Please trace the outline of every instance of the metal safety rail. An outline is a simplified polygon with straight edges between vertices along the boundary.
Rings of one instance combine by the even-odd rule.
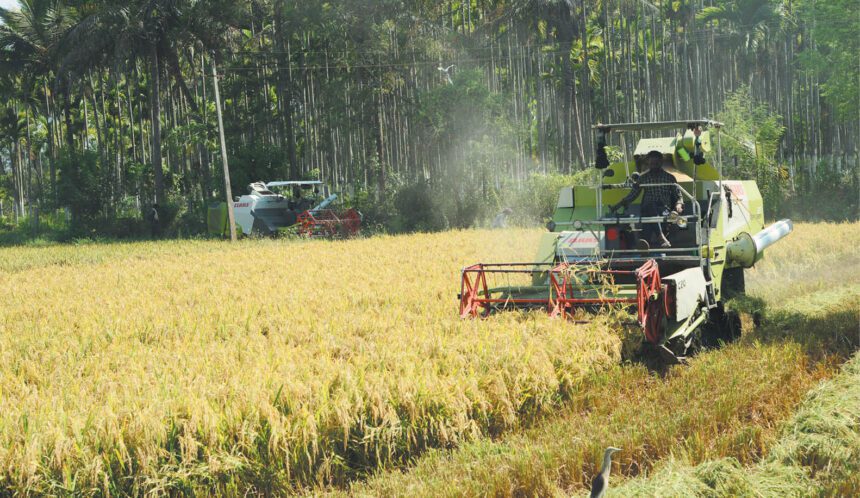
[[[695,196],[691,194],[678,183],[660,183],[656,184],[645,184],[639,185],[639,189],[643,189],[671,186],[677,187],[682,194],[682,197],[687,199],[690,203],[692,208],[693,214],[692,216],[680,216],[678,217],[689,221],[691,217],[695,220],[701,220],[701,209]],[[599,187],[602,189],[613,189],[632,188],[632,185],[625,183],[621,184],[604,184]],[[651,217],[647,218],[641,216],[637,217],[643,221],[653,218],[661,219],[664,222],[668,222],[667,217]],[[621,218],[620,216],[616,216],[616,218]],[[636,219],[635,215],[633,219]],[[624,217],[628,219],[630,217]]]
[[[676,225],[682,228],[688,227],[692,221],[692,226],[695,231],[696,243],[694,247],[671,248],[652,248],[648,250],[634,249],[625,250],[618,249],[603,251],[602,256],[607,257],[637,254],[659,253],[664,255],[673,253],[689,255],[694,255],[696,259],[701,259],[700,247],[709,240],[709,227],[701,225],[703,217],[700,206],[696,198],[678,184],[661,183],[655,184],[641,185],[640,188],[647,188],[665,186],[677,186],[683,197],[690,201],[692,208],[692,215],[679,215],[645,216],[632,214],[623,216],[616,214],[592,220],[579,220],[552,222],[553,227],[570,227],[587,230],[594,232],[594,227],[603,227],[615,225],[632,225],[661,224]],[[608,184],[602,186],[603,189],[631,188],[630,184]]]
[[[654,259],[650,259],[634,269],[610,269],[607,263],[599,264],[592,261],[549,263],[514,263],[476,264],[462,269],[460,299],[460,317],[465,318],[487,317],[495,308],[544,308],[551,316],[570,317],[576,309],[596,306],[619,305],[636,306],[637,319],[644,331],[647,340],[655,344],[661,339],[663,322],[668,313],[666,294],[666,285],[662,283],[657,263]],[[490,288],[486,276],[504,274],[535,275],[547,273],[548,285],[514,286]],[[615,279],[621,277],[636,282],[636,295],[628,297],[605,295],[613,290]],[[602,283],[605,289],[583,284],[582,275],[588,276],[589,282]],[[611,264],[639,263],[635,261],[616,260]],[[593,292],[595,296],[583,296]]]

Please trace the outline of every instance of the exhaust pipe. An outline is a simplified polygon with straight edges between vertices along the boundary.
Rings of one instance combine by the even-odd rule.
[[[751,268],[757,261],[761,259],[764,250],[783,238],[793,230],[793,225],[791,219],[784,219],[775,223],[752,236],[748,233],[744,232],[740,234],[732,241],[727,246],[727,263],[731,264],[736,263],[745,268]]]

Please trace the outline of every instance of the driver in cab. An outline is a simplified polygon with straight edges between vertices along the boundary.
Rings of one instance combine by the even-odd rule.
[[[683,198],[675,177],[663,168],[663,155],[658,151],[652,150],[645,157],[645,164],[647,171],[640,176],[638,181],[624,199],[610,208],[614,214],[621,206],[626,207],[639,196],[643,189],[644,193],[641,203],[641,216],[646,217],[663,216],[668,215],[670,210],[680,215],[683,209]],[[641,248],[646,249],[652,246],[667,248],[671,246],[662,229],[661,223],[645,223],[642,232],[642,238],[639,242],[647,242],[648,245]]]

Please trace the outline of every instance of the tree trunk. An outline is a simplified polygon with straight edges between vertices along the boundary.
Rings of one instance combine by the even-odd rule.
[[[586,4],[585,0],[580,0],[581,17],[580,24],[580,29],[582,56],[582,94],[581,117],[582,125],[578,128],[581,136],[584,129],[589,129],[591,118],[591,104],[590,77],[588,53],[587,16]],[[581,150],[579,155],[585,168],[585,157],[590,155],[590,140],[580,138],[580,144]]]
[[[286,142],[289,164],[289,171],[290,179],[297,180],[300,178],[300,169],[297,156],[293,112],[292,95],[292,77],[290,65],[291,63],[288,45],[284,45],[283,38],[286,35],[279,21],[278,30],[279,45],[282,53],[278,62],[278,90],[284,121],[283,125],[286,136]]]
[[[52,108],[50,104],[50,98],[46,79],[43,79],[43,89],[45,98],[46,112],[50,119],[48,126],[48,145],[49,171],[51,187],[51,203],[56,203],[57,199],[56,179],[56,168],[55,164],[56,156],[55,146],[54,121],[55,117],[52,112]]]
[[[64,84],[64,100],[63,107],[64,119],[66,127],[66,144],[69,151],[74,151],[74,136],[71,113],[71,93],[70,84],[67,80]]]
[[[376,109],[376,131],[375,135],[376,145],[376,153],[378,164],[377,187],[380,202],[384,202],[386,193],[386,161],[385,150],[384,133],[383,112],[381,98],[381,88],[379,98],[380,102],[377,102]]]
[[[573,110],[574,74],[570,59],[570,52],[574,39],[572,22],[570,10],[566,3],[561,2],[557,10],[557,38],[561,49],[562,67],[562,81],[561,90],[562,96],[561,139],[562,145],[560,171],[566,174],[571,173],[572,146],[574,134],[572,114]]]
[[[204,203],[204,207],[211,197],[210,160],[209,152],[206,147],[209,138],[208,133],[208,117],[207,106],[205,58],[201,53],[201,78],[200,85],[202,93],[202,101],[204,104],[202,107],[202,119],[204,127],[204,139],[202,143],[198,143],[198,151],[200,156],[201,168],[201,192]]]
[[[160,107],[160,76],[157,47],[154,43],[151,48],[151,83],[150,95],[151,101],[152,153],[151,156],[155,188],[155,202],[161,206],[165,206],[163,172],[162,167],[160,117],[161,110]]]
[[[11,162],[12,166],[13,184],[14,182],[13,194],[15,206],[15,219],[17,224],[24,213],[24,202],[21,183],[21,157],[19,140],[18,140],[17,133],[13,136],[12,155]]]

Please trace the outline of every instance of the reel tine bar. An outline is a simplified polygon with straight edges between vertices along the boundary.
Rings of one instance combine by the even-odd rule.
[[[341,214],[329,209],[322,209],[314,211],[306,211],[300,214],[297,218],[297,222],[300,234],[309,237],[327,237],[332,238],[341,235],[347,237],[353,236],[357,234],[360,228],[361,222],[361,216],[355,209],[349,209]]]
[[[497,305],[506,306],[544,307],[551,316],[572,317],[574,308],[619,304],[636,306],[638,323],[642,326],[648,342],[657,343],[661,337],[665,318],[668,314],[668,305],[665,297],[666,285],[662,284],[658,265],[654,259],[650,259],[634,270],[620,270],[608,268],[596,268],[593,262],[563,262],[553,265],[549,263],[524,263],[478,264],[466,267],[462,271],[460,295],[460,314],[462,318],[486,317]],[[494,298],[493,293],[503,291],[491,290],[487,281],[487,274],[533,274],[547,271],[548,279],[547,297],[518,297],[509,294]],[[627,276],[636,280],[636,297],[612,297],[601,295],[599,289],[590,289],[599,295],[593,297],[575,293],[581,283],[577,276],[583,272],[590,272],[589,278],[599,275],[613,284],[615,276]]]

